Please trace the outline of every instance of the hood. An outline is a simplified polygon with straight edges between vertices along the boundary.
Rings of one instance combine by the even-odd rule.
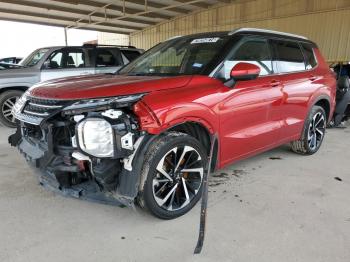
[[[30,89],[28,95],[39,98],[50,99],[55,99],[74,100],[96,98],[109,97],[149,92],[182,87],[187,85],[193,76],[162,77],[156,76],[134,76],[112,75],[92,75],[94,76],[73,77],[44,82],[34,86]]]

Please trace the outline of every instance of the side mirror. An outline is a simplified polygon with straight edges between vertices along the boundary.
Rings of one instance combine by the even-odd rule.
[[[233,67],[230,73],[231,78],[236,81],[251,80],[255,79],[259,76],[260,72],[260,68],[257,65],[249,63],[244,62],[240,62]]]

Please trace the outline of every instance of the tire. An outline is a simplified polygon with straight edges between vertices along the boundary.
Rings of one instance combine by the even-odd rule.
[[[12,128],[16,127],[16,124],[15,119],[11,112],[12,108],[17,100],[23,95],[23,92],[18,90],[11,90],[3,92],[0,96],[0,123],[5,126]]]
[[[321,146],[324,138],[326,126],[327,118],[325,111],[322,107],[318,106],[313,106],[305,122],[304,127],[302,133],[301,139],[296,141],[291,142],[291,147],[293,152],[300,154],[307,155],[311,155],[317,152]]]
[[[203,178],[207,163],[207,157],[205,151],[199,141],[192,137],[186,134],[177,132],[169,132],[155,140],[146,154],[141,177],[145,178],[138,197],[138,202],[142,208],[148,209],[155,216],[162,219],[173,219],[183,215],[193,208],[201,197]]]

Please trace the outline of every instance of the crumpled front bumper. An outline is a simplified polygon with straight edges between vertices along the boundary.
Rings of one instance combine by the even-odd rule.
[[[33,171],[38,177],[39,182],[43,187],[61,195],[100,203],[118,206],[133,206],[135,199],[122,196],[114,192],[106,192],[102,191],[94,180],[90,180],[79,184],[68,187],[62,187],[56,177],[53,171],[50,171],[49,164],[57,157],[54,153],[52,147],[51,149],[52,142],[49,142],[47,146],[34,142],[22,135],[21,127],[18,127],[16,133],[9,137],[9,142],[12,146],[16,146],[20,152],[25,158]],[[50,130],[47,136],[49,141],[53,139]]]
[[[133,201],[118,196],[113,193],[102,192],[96,183],[92,181],[88,181],[77,185],[72,186],[68,188],[61,187],[54,174],[35,168],[33,168],[34,171],[38,176],[39,183],[45,188],[51,191],[61,195],[94,202],[122,207],[129,206],[133,206]]]

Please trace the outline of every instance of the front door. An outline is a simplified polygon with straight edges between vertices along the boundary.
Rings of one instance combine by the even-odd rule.
[[[226,90],[229,94],[226,98],[220,105],[220,109],[221,151],[221,161],[223,165],[253,154],[273,146],[278,142],[279,134],[281,126],[280,119],[274,117],[271,113],[274,110],[278,111],[282,100],[282,86],[278,76],[273,75],[273,70],[269,45],[268,41],[263,38],[255,37],[244,37],[233,49],[227,60],[224,64],[224,69],[225,78],[229,78],[229,72],[234,65],[240,62],[246,62],[258,65],[261,69],[260,75],[257,79],[237,82],[232,89]]]
[[[41,81],[45,81],[60,78],[74,76],[79,76],[93,74],[95,73],[94,69],[92,66],[90,53],[88,49],[78,48],[63,48],[52,53],[45,62],[41,71]]]

